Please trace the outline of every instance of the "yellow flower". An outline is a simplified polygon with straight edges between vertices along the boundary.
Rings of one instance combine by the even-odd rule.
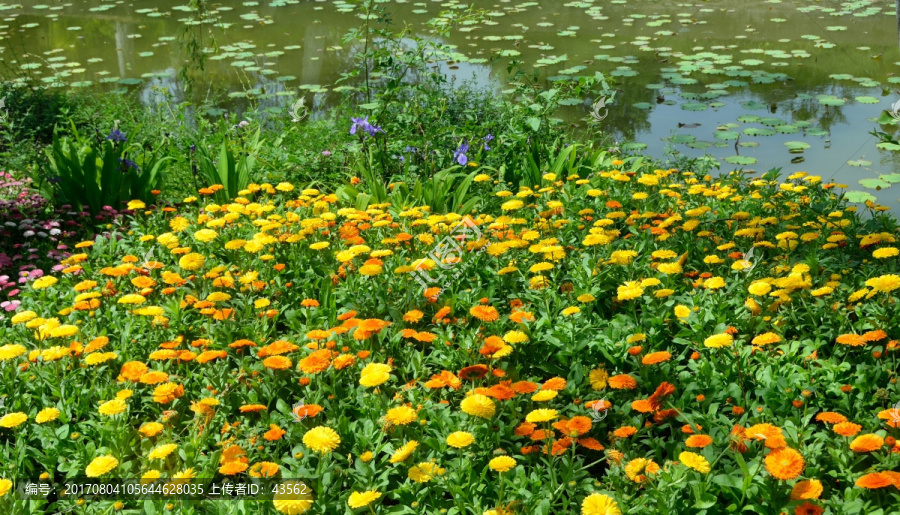
[[[11,322],[14,325],[27,322],[33,319],[37,318],[37,314],[33,311],[23,311],[18,313],[12,317]]]
[[[462,431],[457,431],[447,436],[446,440],[447,444],[452,447],[460,449],[472,444],[475,440],[473,435],[470,433]]]
[[[526,417],[526,422],[537,423],[547,422],[557,418],[558,414],[557,410],[549,409],[537,409],[530,412]]]
[[[127,405],[125,401],[121,399],[115,399],[101,403],[98,412],[103,415],[110,416],[119,414],[123,412],[127,409]]]
[[[32,282],[32,288],[36,290],[44,289],[54,285],[58,282],[58,278],[51,276],[44,276]]]
[[[623,285],[618,287],[617,292],[617,300],[622,301],[628,301],[639,297],[643,294],[644,290],[637,281],[628,281]]]
[[[508,456],[499,456],[492,459],[488,464],[491,469],[498,472],[505,472],[515,467],[517,463],[516,460]]]
[[[733,343],[733,338],[730,334],[724,333],[713,335],[705,339],[704,346],[711,348],[719,348],[729,346]]]
[[[545,402],[550,400],[554,398],[558,395],[558,392],[553,390],[541,390],[532,396],[531,400],[537,402]]]
[[[352,492],[348,500],[348,504],[350,508],[358,508],[367,506],[376,500],[381,496],[381,493],[376,490],[370,490],[363,492]]]
[[[87,477],[99,477],[117,467],[119,463],[117,459],[111,455],[106,455],[95,458],[86,468],[85,473]]]
[[[438,467],[434,462],[422,462],[410,469],[408,473],[409,479],[417,483],[425,483],[430,481],[436,476],[445,474],[445,469]]]
[[[321,250],[326,248],[331,244],[328,242],[318,242],[310,245],[309,248],[313,250]]]
[[[389,460],[390,463],[394,464],[402,462],[406,460],[418,446],[418,442],[414,440],[408,442],[401,447],[396,450],[392,455]]]
[[[36,423],[40,424],[52,421],[58,419],[60,415],[60,411],[56,408],[45,408],[39,412],[35,418]]]
[[[71,336],[75,335],[78,331],[77,326],[66,324],[65,325],[61,325],[51,330],[50,331],[49,336],[55,338],[62,338]]]
[[[325,426],[318,426],[308,431],[303,437],[302,441],[305,446],[314,451],[324,454],[332,451],[340,445],[341,440],[338,434],[332,428]]]
[[[594,493],[584,499],[581,509],[581,515],[622,515],[618,505],[614,499],[604,494]]]
[[[570,316],[581,312],[580,308],[573,306],[572,307],[564,308],[566,309],[562,310],[562,315],[566,316]]]
[[[768,294],[772,290],[772,286],[768,282],[760,281],[756,281],[748,287],[749,294],[750,293],[753,295],[760,296]]]
[[[677,317],[681,319],[688,318],[692,312],[690,308],[683,305],[679,305],[674,308],[674,312]]]
[[[390,374],[391,368],[388,364],[374,363],[369,363],[361,372],[361,376],[359,382],[362,386],[369,387],[379,386],[390,379]]]
[[[865,284],[878,292],[888,293],[900,287],[900,276],[893,274],[887,274],[889,275],[884,275],[867,280]]]
[[[25,413],[21,412],[12,412],[14,413],[9,413],[0,418],[0,427],[11,429],[16,427],[20,425],[26,421],[28,417]]]
[[[406,425],[413,422],[417,419],[416,411],[408,406],[401,406],[389,409],[385,417],[388,422],[394,425]]]
[[[205,243],[209,242],[215,239],[219,234],[215,231],[210,229],[202,229],[194,233],[194,238],[199,241]]]
[[[472,416],[475,416],[481,418],[491,418],[495,413],[495,403],[488,397],[481,394],[475,394],[464,398],[460,405],[462,411]]]
[[[0,362],[9,360],[14,359],[25,354],[27,350],[24,346],[16,344],[7,344],[0,347]]]
[[[178,264],[180,268],[189,271],[196,271],[203,267],[206,260],[205,256],[197,253],[190,253],[180,257]]]
[[[587,303],[591,302],[595,300],[595,296],[588,294],[582,294],[577,297],[576,300],[583,303]]]
[[[528,336],[524,332],[520,331],[509,331],[504,335],[502,339],[508,343],[513,344],[521,343],[529,341]]]
[[[885,248],[877,249],[872,254],[874,258],[879,259],[885,259],[891,257],[897,256],[900,252],[897,248],[893,247],[887,247]]]
[[[701,455],[694,453],[685,451],[680,453],[679,457],[679,461],[688,467],[704,474],[708,473],[710,470],[710,465],[706,458]]]
[[[607,371],[602,368],[592,370],[589,374],[589,379],[591,386],[593,390],[598,391],[605,389],[607,385],[607,381],[609,376]]]
[[[175,444],[164,444],[158,446],[151,451],[148,455],[148,459],[152,460],[155,459],[164,459],[170,454],[176,450],[178,446]]]
[[[146,205],[143,201],[137,200],[132,200],[127,203],[127,209],[130,210],[145,209]]]
[[[11,491],[13,484],[11,480],[7,479],[0,479],[0,498],[4,497]]]

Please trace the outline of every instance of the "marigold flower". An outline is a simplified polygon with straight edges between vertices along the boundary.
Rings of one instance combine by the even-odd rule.
[[[872,452],[884,447],[884,440],[881,436],[874,434],[866,434],[856,437],[850,444],[850,449],[855,452],[859,453]]]
[[[585,498],[582,503],[581,510],[581,515],[621,515],[621,511],[618,505],[614,499],[604,494],[594,493]]]
[[[769,473],[774,477],[781,480],[790,480],[795,478],[801,474],[805,465],[802,455],[797,451],[789,447],[783,447],[772,451],[765,457],[765,466]]]
[[[340,445],[341,440],[338,434],[332,428],[325,426],[319,426],[308,431],[304,436],[302,440],[304,445],[313,451],[325,454],[334,450]]]

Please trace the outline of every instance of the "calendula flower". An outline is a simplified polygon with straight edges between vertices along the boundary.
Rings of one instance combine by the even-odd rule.
[[[349,496],[348,503],[349,507],[354,509],[364,507],[369,505],[380,497],[381,493],[376,490],[368,490],[370,491],[360,492],[355,491]]]
[[[766,468],[773,477],[782,480],[788,480],[793,479],[800,475],[804,469],[805,463],[801,454],[797,451],[789,447],[781,447],[770,452],[765,459],[765,464]]]
[[[720,348],[730,346],[733,342],[733,338],[730,334],[724,333],[713,335],[705,339],[704,346],[710,348]]]
[[[460,405],[462,411],[472,416],[483,418],[491,418],[495,412],[495,403],[488,397],[481,394],[475,394],[464,398]]]
[[[12,412],[14,413],[9,413],[0,418],[0,427],[10,429],[14,428],[22,424],[27,421],[28,417],[25,413],[21,412]]]
[[[61,413],[57,408],[45,408],[36,415],[35,420],[36,423],[41,424],[53,421],[58,419]]]
[[[86,468],[85,473],[86,477],[99,477],[109,472],[118,466],[119,463],[117,459],[111,455],[106,455],[95,458]]]
[[[499,456],[490,460],[488,466],[493,470],[499,472],[505,472],[515,467],[517,463],[516,460],[508,456]]]
[[[313,451],[325,454],[334,450],[340,445],[341,440],[338,434],[332,429],[326,426],[319,426],[308,431],[304,436],[302,440],[304,445]]]
[[[701,455],[694,453],[685,451],[680,453],[679,457],[679,461],[689,468],[704,474],[710,473],[710,465],[706,458]]]
[[[446,441],[448,445],[455,448],[460,449],[468,446],[472,444],[475,440],[474,436],[470,433],[462,431],[457,431],[447,436]]]
[[[621,515],[621,511],[617,503],[612,497],[602,494],[594,493],[584,499],[581,506],[581,515]]]
[[[369,387],[373,387],[378,386],[389,380],[391,368],[389,365],[377,363],[369,363],[361,372],[361,376],[359,382],[362,386]]]

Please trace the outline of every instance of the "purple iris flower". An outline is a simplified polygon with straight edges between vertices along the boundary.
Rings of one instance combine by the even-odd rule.
[[[469,145],[467,141],[464,141],[460,146],[454,153],[453,157],[459,165],[464,166],[467,164],[468,160],[466,153],[469,149]]]
[[[492,141],[495,137],[491,134],[489,134],[483,138],[484,142],[484,151],[491,150],[492,149],[488,146],[488,142]]]
[[[363,118],[359,118],[351,117],[352,125],[350,130],[350,134],[354,136],[357,132],[357,129],[361,129],[366,131],[370,136],[374,136],[378,132],[382,132],[381,128],[369,123],[367,115]]]
[[[115,142],[123,142],[127,141],[126,135],[117,129],[113,129],[107,137],[106,139]]]

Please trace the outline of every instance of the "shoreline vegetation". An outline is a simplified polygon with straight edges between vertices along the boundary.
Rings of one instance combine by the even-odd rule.
[[[710,159],[653,160],[607,138],[597,114],[573,131],[554,115],[568,100],[615,98],[615,83],[603,73],[551,82],[510,63],[511,98],[450,81],[429,65],[440,56],[434,38],[392,32],[380,3],[368,2],[363,24],[346,37],[363,42],[356,71],[344,77],[346,100],[334,110],[315,117],[300,98],[281,119],[256,109],[205,117],[200,107],[164,99],[148,109],[131,94],[87,95],[3,84],[8,114],[0,128],[0,208],[5,216],[0,247],[0,509],[5,513],[300,513],[617,515],[633,513],[893,514],[900,505],[900,331],[900,250],[897,218],[877,202],[851,203],[841,186],[813,173],[717,171]],[[72,497],[22,498],[25,478],[64,483],[75,478],[180,485],[276,479],[285,487],[266,499],[233,501]],[[433,36],[485,15],[472,10],[432,20]]]

